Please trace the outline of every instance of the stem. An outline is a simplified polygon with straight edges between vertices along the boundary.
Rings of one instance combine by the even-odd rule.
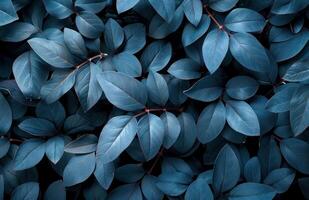
[[[145,108],[144,111],[141,112],[136,114],[134,117],[138,117],[143,115],[147,113],[154,112],[160,112],[173,111],[177,111],[182,112],[183,108]]]
[[[205,5],[203,6],[208,15],[212,20],[218,27],[219,29],[224,31],[229,35],[231,36],[231,34],[225,29],[223,25],[219,23],[219,22],[209,10],[207,5]]]
[[[153,164],[147,173],[148,174],[150,175],[156,166],[160,159],[163,154],[164,150],[162,147],[156,158]]]
[[[10,137],[9,141],[12,142],[22,143],[23,141],[19,139],[11,138]]]
[[[88,63],[93,61],[94,60],[99,58],[100,61],[102,58],[107,56],[109,54],[104,53],[100,53],[100,54],[94,56],[90,58],[89,58],[80,64],[75,67],[77,69],[78,69],[82,67]]]

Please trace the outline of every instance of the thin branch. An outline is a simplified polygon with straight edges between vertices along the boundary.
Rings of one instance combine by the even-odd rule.
[[[205,5],[203,6],[208,15],[212,20],[218,27],[219,29],[225,31],[228,35],[232,36],[231,35],[224,27],[224,25],[220,24],[220,23],[209,10],[207,5]]]
[[[162,112],[171,111],[175,111],[182,112],[183,108],[145,108],[144,111],[141,112],[136,114],[134,117],[138,117],[143,115],[147,113],[154,112]]]
[[[19,139],[11,138],[8,140],[11,142],[22,143],[23,141]]]
[[[154,162],[151,167],[147,173],[148,174],[150,175],[158,163],[160,159],[163,155],[164,151],[164,147],[163,149],[162,147],[156,158]]]
[[[80,64],[75,67],[77,69],[81,68],[82,67],[90,62],[91,62],[96,59],[99,59],[100,60],[108,55],[109,54],[104,53],[100,53],[100,54],[94,56],[90,58],[89,58]]]

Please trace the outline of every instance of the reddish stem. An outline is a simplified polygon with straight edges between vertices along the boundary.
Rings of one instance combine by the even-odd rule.
[[[162,147],[156,158],[154,162],[151,167],[147,173],[147,174],[151,174],[154,169],[158,163],[160,159],[163,155],[164,150]]]
[[[107,56],[107,54],[105,53],[101,53],[99,54],[94,56],[90,58],[89,58],[80,64],[75,67],[77,69],[81,68],[82,67],[88,63],[93,61],[94,60],[99,58],[100,61],[102,58]]]
[[[204,5],[204,8],[208,15],[212,20],[218,27],[219,29],[225,31],[228,35],[232,36],[231,35],[227,30],[226,31],[223,25],[219,23],[219,22],[209,10],[207,6],[208,5]]]
[[[145,108],[144,111],[141,112],[136,114],[134,117],[138,117],[143,115],[147,113],[154,112],[159,112],[174,111],[178,111],[180,112],[184,109],[182,108]]]
[[[19,139],[11,138],[8,140],[11,142],[22,143],[23,141]]]

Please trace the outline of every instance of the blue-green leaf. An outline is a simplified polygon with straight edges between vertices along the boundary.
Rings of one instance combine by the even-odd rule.
[[[116,7],[118,14],[122,13],[134,7],[140,0],[117,0],[116,3]]]
[[[133,77],[137,77],[141,76],[142,72],[142,67],[139,61],[135,56],[130,53],[126,52],[122,52],[118,54],[117,54],[112,57],[112,62],[115,68],[118,72],[121,72]]]
[[[109,1],[105,0],[76,0],[75,2],[75,6],[82,9],[90,12],[97,13],[99,12],[106,7],[109,3]]]
[[[81,11],[77,17],[76,15],[75,21],[77,28],[82,35],[88,38],[93,39],[94,39],[100,36],[104,29],[104,25],[102,21],[98,16],[91,12],[85,11]]]
[[[138,130],[138,125],[135,117],[129,116],[123,115],[125,116],[118,116],[110,119],[101,132],[97,148],[96,154],[98,158],[101,158],[104,163],[110,162],[116,159],[130,144],[133,140]]]
[[[0,27],[0,40],[8,42],[20,42],[28,38],[33,34],[37,32],[38,32],[38,28],[29,23],[21,22],[16,22],[12,23],[2,27]]]
[[[48,13],[53,16],[59,19],[63,19],[69,17],[73,12],[73,5],[72,0],[43,0],[45,7]]]
[[[26,182],[16,187],[12,193],[11,200],[18,200],[25,199],[34,200],[38,199],[39,195],[39,184],[36,182]]]
[[[299,62],[294,62],[288,69],[283,77],[284,80],[291,82],[298,82],[307,81],[309,78],[309,62],[307,61],[297,61]]]
[[[168,149],[175,143],[178,138],[180,134],[181,128],[180,124],[178,120],[174,114],[169,112],[164,112],[160,117],[164,125],[164,135],[163,146]]]
[[[141,185],[141,189],[143,194],[147,199],[152,200],[162,200],[163,198],[163,193],[158,189],[156,185],[157,177],[149,175],[146,175],[142,180]]]
[[[57,131],[55,125],[51,122],[45,119],[40,118],[36,118],[32,117],[33,118],[28,118],[22,121],[18,126],[20,129],[32,135],[41,137],[44,136],[50,136],[54,135]]]
[[[176,4],[175,6],[175,1],[157,0],[148,0],[151,5],[155,10],[165,21],[170,22],[172,20],[175,10]]]
[[[275,189],[277,193],[282,193],[286,192],[292,183],[295,177],[295,172],[292,170],[288,168],[278,168],[280,169],[276,169],[270,172],[266,178],[264,179],[264,183],[268,185],[269,185]]]
[[[185,200],[213,200],[214,198],[211,190],[208,184],[204,180],[200,178],[191,183],[188,188],[185,195]]]
[[[9,104],[8,103],[5,98],[0,91],[0,133],[1,135],[5,133],[7,133],[11,126],[12,122],[12,111]]]
[[[133,23],[135,24],[130,24],[126,26],[123,28],[125,36],[126,44],[125,42],[124,51],[125,51],[129,53],[134,54],[141,50],[145,45],[146,43],[146,32],[145,27],[143,24],[139,23]]]
[[[222,0],[209,0],[208,3],[209,7],[219,12],[224,12],[229,10],[235,6],[237,4],[238,0],[228,0],[230,1]]]
[[[80,33],[76,31],[69,28],[65,28],[64,31],[64,41],[70,52],[82,58],[86,58],[87,54],[87,52],[84,39],[83,38]]]
[[[65,119],[66,113],[65,114],[65,109],[62,104],[58,101],[55,102],[51,104],[47,104],[42,101],[38,104],[37,104],[35,112],[37,116],[37,117],[46,119],[52,122],[58,126],[59,127],[62,125]]]
[[[95,158],[95,153],[91,153],[91,154],[80,155],[72,157],[69,161],[64,169],[63,173],[63,177],[64,185],[66,186],[70,186],[75,185],[84,181],[92,174],[95,168],[95,163],[96,165]]]
[[[225,27],[232,31],[237,32],[261,32],[266,24],[265,21],[264,17],[257,12],[256,11],[245,8],[237,8],[233,10],[226,16],[224,23]]]
[[[213,140],[220,134],[224,127],[226,119],[226,110],[224,105],[220,100],[219,102],[210,104],[206,107],[204,109],[201,113],[198,120],[197,124],[198,134],[197,136],[200,142],[204,144],[207,143],[211,142]]]
[[[64,151],[64,142],[65,144],[64,138],[59,136],[57,136],[50,138],[46,143],[46,155],[51,162],[55,164],[62,158]]]
[[[108,197],[109,200],[117,200],[121,199],[134,200],[143,200],[143,198],[141,190],[139,184],[135,183],[131,184],[128,184],[122,185],[118,187],[111,191]]]
[[[120,47],[124,40],[124,32],[121,26],[114,20],[110,18],[106,23],[105,27],[104,36],[104,40],[108,49],[113,50],[115,50]]]
[[[220,150],[220,151],[215,161],[214,166],[213,179],[212,184],[216,193],[221,193],[231,189],[232,188],[236,185],[240,177],[240,164],[238,159],[235,153],[231,147],[227,144]]]
[[[168,100],[169,96],[169,93],[167,84],[164,78],[158,73],[150,71],[147,78],[146,83],[149,99],[155,103],[159,105],[160,105],[164,106]]]
[[[16,11],[11,0],[2,0],[0,4],[0,26],[2,26],[10,23],[19,19],[16,13]]]
[[[203,6],[201,1],[199,0],[185,0],[182,5],[183,5],[184,12],[187,18],[190,22],[191,23],[196,26],[198,25],[202,17],[203,10]]]
[[[66,200],[66,193],[65,186],[63,184],[62,180],[57,180],[59,181],[52,182],[48,187],[44,195],[44,200],[55,200],[53,199],[62,200]]]
[[[267,185],[258,183],[253,183],[247,182],[249,183],[243,183],[239,185],[232,189],[232,190],[229,194],[229,200],[243,200],[262,199],[269,200],[273,199],[276,194],[276,193],[273,188]]]
[[[260,129],[259,122],[257,116],[252,108],[249,104],[244,101],[235,101],[229,100],[231,101],[226,102],[227,116],[227,121],[231,128],[238,132],[248,136],[259,136],[260,134]]]
[[[107,190],[110,186],[113,180],[114,176],[114,166],[113,162],[105,163],[104,162],[102,159],[97,157],[96,162],[96,168],[94,172],[94,175],[97,181],[99,182],[100,186]]]
[[[145,171],[142,164],[141,163],[137,164],[128,164],[121,166],[115,170],[115,178],[120,181],[126,183],[134,183],[138,181],[145,175]]]
[[[260,162],[258,158],[259,157],[252,157],[251,159],[247,161],[244,167],[244,176],[247,182],[255,182],[259,183],[261,180],[261,167]]]
[[[10,143],[8,139],[4,138],[0,138],[0,158],[3,158],[8,152],[10,147]]]
[[[200,77],[201,76],[200,69],[200,64],[191,59],[187,58],[184,58],[176,61],[169,67],[168,72],[172,75],[179,79],[186,80],[196,79]]]
[[[240,100],[245,100],[254,96],[257,91],[259,87],[259,86],[258,82],[254,79],[248,76],[235,76],[227,82],[226,87],[226,91],[229,96],[235,99]]]
[[[211,73],[213,73],[218,69],[226,55],[228,50],[229,44],[229,38],[228,34],[224,31],[219,29],[215,29],[208,33],[207,36],[204,41],[202,49],[203,56],[204,62],[207,68],[210,72]]]
[[[98,139],[95,135],[89,134],[85,134],[72,141],[65,145],[64,150],[66,152],[74,154],[82,154],[95,152],[96,150]]]

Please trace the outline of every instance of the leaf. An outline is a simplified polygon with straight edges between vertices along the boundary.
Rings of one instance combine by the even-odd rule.
[[[29,199],[33,199],[34,200],[38,199],[39,195],[39,184],[36,182],[26,182],[16,187],[12,193],[11,200]]]
[[[224,31],[219,29],[215,29],[208,33],[204,41],[202,49],[203,56],[204,62],[207,68],[210,72],[211,73],[213,73],[218,69],[227,53],[229,45],[229,38],[228,34]]]
[[[39,104],[37,104],[35,111],[35,115],[36,113],[37,117],[46,119],[52,122],[58,126],[56,127],[60,127],[63,123],[65,119],[66,113],[65,114],[65,109],[62,104],[58,101],[55,102],[51,104],[47,104],[41,101]]]
[[[305,81],[309,79],[309,61],[300,61],[298,62],[294,62],[287,70],[284,76],[283,77],[284,80],[291,82],[300,82]]]
[[[124,32],[121,26],[114,20],[110,18],[106,23],[105,27],[104,36],[104,40],[108,49],[113,50],[115,50],[120,47],[123,42],[124,38]]]
[[[94,181],[91,185],[84,189],[83,194],[83,195],[86,200],[99,199],[106,199],[107,195],[107,191],[101,187],[100,186],[100,185],[95,182]]]
[[[18,126],[20,129],[34,136],[40,136],[38,137],[46,136],[50,136],[54,135],[57,131],[56,128],[53,123],[45,119],[37,118],[31,117],[33,118],[28,118],[22,121]]]
[[[302,87],[299,87],[294,93],[291,99],[290,104],[290,122],[292,130],[295,136],[297,136],[301,134],[309,125],[309,121],[307,117],[309,113],[309,108],[308,110],[309,102],[309,93],[307,85]]]
[[[285,41],[276,43],[272,43],[270,46],[270,50],[272,54],[277,62],[281,62],[292,58],[298,54],[305,46],[309,40],[309,31],[307,30],[305,30],[295,35],[291,38]],[[282,49],[286,49],[286,51],[282,51]]]
[[[254,79],[248,76],[235,76],[227,82],[226,87],[226,91],[229,96],[235,99],[240,100],[245,100],[250,98],[255,95],[259,87],[259,86],[258,82]]]
[[[73,57],[66,47],[54,41],[41,38],[33,38],[27,41],[36,54],[46,62],[54,67],[59,68],[69,68],[73,67],[76,63],[73,58]]]
[[[157,0],[148,0],[151,5],[155,10],[165,21],[170,22],[172,20],[175,10],[175,1],[171,1]]]
[[[234,188],[232,190],[229,195],[229,199],[232,200],[241,200],[260,199],[273,199],[276,194],[276,192],[271,187],[264,184],[256,183],[251,183],[247,182],[249,183],[244,183],[240,184]]]
[[[16,11],[13,5],[11,0],[3,0],[0,5],[0,26],[3,26],[19,19],[16,13]]]
[[[72,0],[43,0],[45,7],[45,8],[49,14],[59,19],[63,19],[69,17],[73,12],[73,5]]]
[[[147,46],[143,52],[141,56],[140,61],[144,70],[148,71],[152,70],[155,71],[159,71],[165,67],[167,65],[171,58],[172,51],[172,47],[170,43],[165,43],[161,41],[155,41]]]
[[[127,183],[134,183],[138,181],[145,175],[145,171],[141,163],[138,164],[128,164],[121,166],[120,167],[116,169],[115,176],[116,179],[122,182]]]
[[[201,1],[199,0],[185,0],[182,5],[183,5],[184,12],[186,16],[190,23],[196,26],[198,25],[202,17],[203,10],[203,6]]]
[[[100,186],[107,190],[110,186],[113,180],[114,176],[114,166],[113,162],[105,163],[104,165],[104,161],[101,159],[97,157],[96,162],[96,167],[94,173],[94,175],[97,181],[99,182]]]
[[[257,116],[251,106],[244,101],[233,101],[231,100],[226,102],[227,116],[227,121],[230,127],[236,131],[245,135],[250,136],[259,136],[260,134],[260,129],[259,122]]]
[[[146,82],[146,85],[148,93],[149,99],[156,104],[164,106],[168,100],[169,96],[169,93],[167,84],[165,80],[159,73],[153,72],[151,71],[148,75]]]
[[[0,40],[8,42],[20,42],[28,38],[33,34],[37,32],[38,32],[38,28],[29,23],[19,22],[14,22],[12,23],[2,27],[0,27]]]
[[[307,177],[303,177],[305,178],[299,178],[298,180],[298,184],[304,197],[307,199],[308,199],[308,194],[307,190],[308,192],[309,182],[309,178]]]
[[[8,103],[5,98],[0,91],[0,134],[3,135],[3,134],[8,132],[11,126],[12,122],[12,111],[9,104]]]
[[[124,115],[122,116],[116,116],[109,120],[102,130],[99,138],[96,155],[98,158],[102,159],[103,163],[107,163],[112,161],[116,159],[130,144],[133,140],[138,130],[138,126],[137,123],[136,118],[128,115]]]
[[[224,192],[234,187],[237,183],[240,177],[240,166],[239,161],[235,153],[231,147],[227,144],[220,150],[220,151],[215,161],[214,166],[213,179],[212,184],[216,193],[219,193]]]
[[[296,13],[304,8],[308,5],[308,2],[305,0],[290,0],[286,1],[275,1],[273,6],[271,10],[272,13],[284,15],[282,14],[291,14]]]
[[[64,28],[64,41],[70,52],[80,57],[81,58],[86,58],[88,53],[86,48],[84,39],[83,38],[80,33],[72,29],[68,28]]]
[[[142,83],[131,77],[122,73],[109,71],[105,71],[107,72],[102,72],[97,75],[97,79],[100,85],[104,92],[107,99],[115,106],[121,109],[128,111],[132,111],[144,108],[147,100],[147,92],[146,88]]]
[[[190,85],[188,81],[181,80],[176,78],[172,78],[172,79],[168,81],[169,94],[169,98],[170,102],[174,105],[178,105],[179,106],[182,104],[187,100],[187,96],[184,94],[184,90],[188,89],[188,88]]]
[[[42,140],[38,139],[29,139],[22,143],[17,151],[16,155],[14,159],[14,170],[24,170],[33,167],[41,161],[45,153],[45,144]]]
[[[46,155],[51,162],[55,164],[57,164],[59,162],[63,155],[64,151],[64,142],[65,144],[64,138],[63,138],[59,136],[57,136],[50,138],[46,143]]]
[[[76,0],[75,2],[75,6],[82,9],[93,13],[97,13],[104,9],[108,4],[108,1],[94,0]]]
[[[211,190],[208,184],[202,179],[198,179],[191,183],[186,192],[185,196],[185,200],[213,200],[214,198]]]
[[[65,145],[64,150],[66,152],[74,154],[83,154],[95,152],[96,150],[98,139],[95,135],[89,134],[85,134],[72,141]]]
[[[92,174],[95,168],[95,153],[91,153],[91,154],[80,155],[72,157],[64,169],[63,174],[63,181],[65,186],[70,186],[75,185],[84,181]]]
[[[225,27],[232,31],[237,32],[261,32],[266,24],[264,17],[257,12],[253,10],[245,8],[236,8],[231,11],[226,17],[224,21],[224,23]]]
[[[162,200],[163,198],[163,194],[157,187],[155,183],[156,183],[157,177],[150,175],[146,175],[142,180],[141,185],[141,189],[143,194],[147,199],[152,200]]]
[[[266,178],[264,179],[264,183],[271,186],[275,189],[277,193],[282,193],[286,192],[291,185],[295,177],[295,172],[292,170],[288,168],[278,168],[280,169],[276,169],[270,172]]]
[[[117,54],[112,57],[112,62],[118,72],[121,72],[125,74],[133,77],[137,77],[141,76],[142,72],[142,67],[138,59],[133,55],[127,52],[122,52],[118,54]]]
[[[102,71],[99,64],[97,62],[96,64],[91,62],[89,68],[88,66],[80,70],[76,78],[76,83],[74,87],[75,90],[81,104],[85,112],[91,109],[99,100],[102,95],[102,90],[98,82],[97,78],[97,74],[101,72]]]
[[[299,139],[293,138],[288,138],[290,139],[285,139],[280,142],[280,149],[283,156],[288,163],[290,165],[294,168],[300,172],[305,174],[309,174],[309,159],[306,155],[309,150],[309,144],[306,142]]]
[[[80,132],[85,131],[90,131],[94,130],[94,128],[92,124],[91,124],[89,120],[79,114],[73,114],[65,119],[63,128],[64,130],[67,134],[71,134]]]
[[[238,0],[228,0],[230,1],[222,0],[209,0],[208,5],[209,3],[209,7],[216,11],[220,12],[224,12],[229,10],[235,6],[237,4]]]
[[[225,125],[226,117],[226,110],[224,104],[220,101],[216,103],[212,103],[205,107],[201,113],[198,119],[197,126],[198,132],[197,136],[200,142],[204,144],[210,142],[220,135]]]
[[[59,98],[70,90],[73,86],[75,82],[76,74],[77,70],[72,70],[74,71],[55,71],[52,75],[50,80],[46,82],[46,84],[42,86],[41,91],[41,95],[42,97],[48,104],[56,102]]]
[[[164,135],[163,146],[167,149],[169,149],[177,140],[180,134],[181,128],[180,124],[178,120],[174,114],[170,112],[164,112],[160,117],[164,125]]]
[[[47,79],[48,75],[48,71],[43,67],[45,67],[41,60],[33,51],[27,51],[16,58],[14,62],[12,67],[14,76],[17,84],[20,89],[25,96],[35,98],[39,98],[40,96],[40,90],[44,82]]]
[[[184,47],[186,47],[194,43],[195,42],[205,34],[208,29],[210,25],[210,19],[207,15],[203,15],[201,19],[199,24],[196,26],[193,25],[189,23],[186,24],[183,30],[182,37],[182,43]]]
[[[209,75],[207,76],[206,76],[197,81],[192,87],[187,90],[184,91],[184,94],[193,99],[205,102],[209,102],[213,101],[217,99],[221,96],[223,88],[222,89],[222,84],[221,80],[214,76],[210,75]]]
[[[119,186],[110,192],[109,196],[108,197],[109,200],[128,199],[126,200],[143,200],[142,192],[141,192],[139,184],[134,183],[132,184],[127,184]]]
[[[8,139],[4,138],[0,138],[0,158],[2,158],[8,153],[10,146],[10,141]]]
[[[254,182],[259,183],[261,180],[261,165],[259,160],[257,156],[253,157],[247,161],[244,167],[244,176],[247,182]]]
[[[135,24],[130,24],[126,26],[123,28],[125,36],[126,44],[125,42],[124,51],[125,51],[129,53],[134,54],[141,50],[145,45],[146,43],[146,32],[145,27],[143,24],[139,23],[133,23]]]
[[[98,16],[91,12],[86,11],[82,11],[76,16],[75,20],[76,26],[79,32],[84,36],[88,38],[93,39],[97,38],[100,36],[104,29],[104,25],[102,21]]]
[[[192,181],[192,177],[186,174],[179,172],[172,172],[168,173],[164,173],[159,176],[157,181],[156,184],[156,185],[159,189],[161,191],[165,194],[169,196],[174,196],[172,197],[178,196],[184,193],[187,189],[189,185]]]
[[[116,3],[116,7],[118,14],[120,14],[124,12],[129,10],[135,6],[140,0],[117,0]]]
[[[51,200],[55,199],[60,200],[65,200],[66,198],[66,193],[65,186],[63,184],[62,180],[57,180],[59,181],[52,182],[48,187],[44,195],[44,200]]]
[[[200,69],[200,64],[188,58],[184,58],[176,61],[169,67],[168,72],[172,75],[179,79],[186,80],[196,79],[200,77],[201,76]]]
[[[139,120],[138,125],[139,128],[137,133],[140,145],[144,155],[147,161],[150,160],[155,157],[158,152],[159,152],[160,148],[163,143],[164,135],[164,125],[161,119],[155,115],[150,113],[146,114],[148,115],[145,115]]]
[[[264,48],[255,37],[250,34],[246,33],[234,33],[230,38],[230,46],[229,46],[231,53],[233,56],[241,65],[250,70],[258,72],[263,72],[264,70],[264,65],[267,65],[269,62],[268,57],[266,53]]]

